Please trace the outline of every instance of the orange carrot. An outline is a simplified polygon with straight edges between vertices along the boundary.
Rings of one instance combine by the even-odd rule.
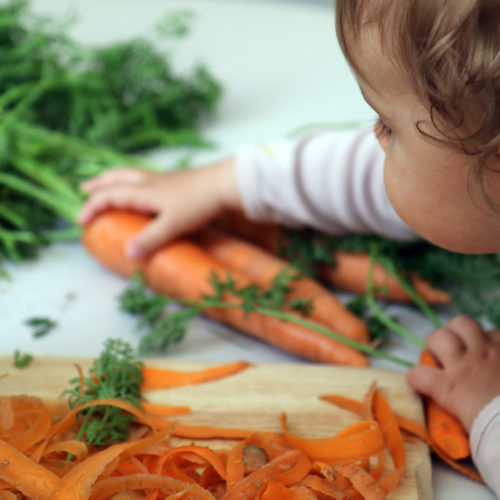
[[[335,251],[333,255],[335,264],[333,267],[327,266],[321,266],[320,274],[322,280],[336,288],[360,294],[366,293],[368,280],[370,273],[370,255],[365,253]],[[399,302],[412,302],[411,298],[392,275],[388,273],[382,265],[375,263],[373,267],[372,274],[377,296]],[[428,282],[419,277],[415,272],[410,275],[410,280],[417,293],[429,304],[443,304],[451,302],[451,296],[447,293],[434,287]]]
[[[195,371],[186,371],[172,370],[147,366],[142,367],[143,381],[140,391],[145,391],[185,386],[203,383],[220,379],[241,372],[252,365],[245,361],[237,361],[239,362],[230,363]]]
[[[370,255],[363,253],[334,251],[332,257],[335,263],[334,267],[324,265],[320,267],[320,277],[325,283],[339,289],[360,294],[366,293],[370,266]],[[286,245],[288,238],[285,230],[276,225],[250,222],[240,213],[228,212],[215,221],[218,226],[242,238],[255,243],[278,255]],[[412,300],[399,284],[394,277],[389,275],[381,265],[377,264],[373,267],[373,281],[380,297],[399,302],[411,302]],[[411,281],[418,294],[429,304],[442,304],[451,302],[451,296],[443,291],[433,287],[414,272],[411,276]]]
[[[84,229],[82,240],[89,252],[104,265],[128,277],[138,268],[142,269],[146,282],[152,289],[172,297],[190,300],[200,300],[205,296],[214,294],[210,278],[213,272],[221,279],[226,279],[228,271],[198,246],[188,240],[178,240],[157,251],[140,265],[133,262],[126,257],[124,250],[127,242],[148,223],[149,218],[133,213],[113,211],[102,214]],[[280,319],[252,312],[247,315],[240,309],[211,308],[204,311],[207,316],[228,324],[295,355],[320,362],[361,366],[367,366],[369,363],[366,357],[355,349],[336,340],[291,322],[286,322]],[[244,277],[231,273],[238,286],[244,286],[250,283]],[[240,304],[239,298],[227,297],[228,301]]]
[[[200,245],[212,256],[232,271],[243,275],[251,281],[264,288],[268,288],[275,277],[289,266],[288,262],[248,242],[213,228],[206,228],[196,233],[195,240]],[[295,299],[311,299],[313,308],[310,318],[352,340],[368,344],[369,335],[366,327],[362,321],[348,310],[332,293],[313,279],[306,277],[300,277],[289,284],[291,290],[287,295],[286,299],[288,303]]]
[[[470,447],[467,433],[461,423],[455,417],[451,415],[430,398],[425,398],[427,426],[430,438],[446,455],[455,460],[463,459],[470,455]],[[429,351],[423,351],[420,358],[420,364],[437,368],[438,366]]]

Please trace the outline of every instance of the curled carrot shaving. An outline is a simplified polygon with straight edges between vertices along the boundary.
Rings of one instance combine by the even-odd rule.
[[[134,474],[129,476],[115,477],[108,478],[99,482],[95,485],[93,494],[91,500],[103,500],[108,498],[114,494],[121,491],[142,490],[156,488],[173,492],[183,492],[193,500],[215,500],[215,497],[207,490],[195,484],[187,483],[168,477],[152,474]]]
[[[330,462],[344,462],[355,461],[367,458],[377,453],[385,447],[384,439],[377,421],[365,421],[355,424],[333,437],[329,438],[319,438],[311,439],[295,436],[288,432],[286,425],[286,418],[282,414],[281,421],[282,428],[286,440],[290,446],[302,450],[309,456],[319,460],[326,460]]]
[[[59,482],[59,478],[53,473],[29,458],[23,453],[5,441],[0,440],[0,477],[27,497],[42,500],[49,500],[53,491],[55,490]]]
[[[238,361],[238,362],[221,365],[196,371],[183,371],[171,370],[149,367],[142,367],[143,380],[141,391],[155,390],[169,388],[198,384],[216,380],[232,375],[236,374],[248,368],[252,365],[245,361]]]

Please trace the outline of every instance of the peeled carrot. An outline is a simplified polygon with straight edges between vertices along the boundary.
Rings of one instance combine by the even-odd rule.
[[[464,459],[470,455],[470,447],[467,433],[460,421],[446,411],[430,398],[425,398],[427,426],[430,438],[445,454],[454,460]],[[438,366],[429,351],[423,351],[420,358],[420,364],[437,368]]]
[[[88,251],[104,265],[121,274],[129,276],[138,268],[142,269],[146,282],[152,289],[172,297],[190,300],[199,300],[214,293],[210,278],[213,272],[221,279],[226,279],[228,270],[196,245],[188,240],[179,240],[168,245],[157,251],[140,265],[128,260],[124,250],[127,242],[148,223],[149,218],[129,212],[112,211],[102,214],[84,229],[82,240]],[[246,315],[241,309],[212,308],[204,311],[206,315],[236,328],[295,355],[320,362],[358,366],[366,366],[370,363],[365,356],[355,349],[338,341],[291,322],[286,322],[278,318],[252,312]],[[244,277],[231,273],[238,286],[245,286],[250,283]],[[227,296],[226,300],[239,304],[239,299]]]
[[[237,272],[262,287],[269,287],[273,279],[281,272],[289,266],[288,262],[283,260],[255,245],[213,228],[206,228],[196,234],[196,240],[208,253],[233,272]],[[286,299],[288,303],[295,299],[311,299],[313,308],[310,318],[350,339],[364,343],[369,343],[369,333],[364,323],[344,306],[331,292],[314,280],[308,277],[302,277],[290,283],[291,290],[287,295]]]
[[[370,255],[363,253],[334,251],[331,255],[335,263],[334,267],[324,265],[320,267],[320,278],[327,284],[339,289],[360,294],[366,293],[370,267]],[[287,243],[286,231],[273,224],[257,223],[247,220],[241,213],[229,212],[218,218],[216,224],[220,227],[244,239],[251,241],[276,254],[280,253]],[[389,275],[381,265],[377,264],[373,268],[373,281],[379,297],[400,302],[408,302],[412,300],[393,276]],[[451,296],[445,292],[435,288],[413,272],[411,276],[411,283],[421,297],[429,304],[442,304],[451,302]]]
[[[186,371],[172,370],[147,366],[142,367],[143,381],[141,387],[141,391],[145,391],[185,386],[203,383],[220,379],[241,372],[252,365],[245,361],[237,361],[239,362],[230,363],[195,371]]]

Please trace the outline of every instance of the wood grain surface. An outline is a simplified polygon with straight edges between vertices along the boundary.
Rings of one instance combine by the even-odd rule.
[[[356,421],[357,417],[350,413],[320,400],[319,396],[325,394],[339,394],[354,398],[361,399],[374,379],[387,397],[395,411],[407,417],[423,422],[421,401],[407,385],[403,374],[369,368],[354,368],[301,364],[262,364],[253,366],[234,376],[221,380],[188,387],[149,392],[144,395],[151,402],[180,406],[187,405],[192,409],[192,414],[176,417],[179,422],[272,431],[280,431],[278,418],[282,411],[286,413],[290,432],[308,437],[325,437],[334,434],[344,427]],[[0,357],[0,374],[9,373],[7,377],[0,379],[0,395],[27,394],[49,399],[58,398],[63,390],[68,388],[68,381],[76,376],[75,363],[79,363],[86,372],[92,360],[73,358],[37,358],[28,368],[21,370],[13,367],[12,357]],[[390,496],[390,500],[432,500],[431,463],[427,446],[416,439],[408,438],[406,442],[407,458],[407,470],[400,486]],[[214,363],[172,362],[162,359],[145,359],[147,365],[182,370],[195,370],[214,365]],[[228,442],[210,442],[210,446],[228,446]]]

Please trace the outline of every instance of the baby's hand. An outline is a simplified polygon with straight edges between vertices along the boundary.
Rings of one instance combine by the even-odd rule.
[[[156,216],[149,225],[130,242],[126,250],[129,257],[133,259],[141,259],[164,243],[180,235],[197,229],[227,208],[237,209],[242,207],[237,186],[232,158],[207,167],[163,173],[155,173],[137,168],[120,168],[109,171],[82,184],[82,190],[90,195],[78,217],[78,222],[84,225],[88,223],[100,212],[113,208],[130,210]]]
[[[407,381],[416,390],[432,398],[441,406],[457,417],[469,432],[476,416],[487,403],[500,394],[500,330],[485,332],[476,321],[465,316],[460,316],[453,319],[443,328],[433,331],[427,339],[427,347],[442,368],[438,369],[425,366],[415,366],[407,372]]]

